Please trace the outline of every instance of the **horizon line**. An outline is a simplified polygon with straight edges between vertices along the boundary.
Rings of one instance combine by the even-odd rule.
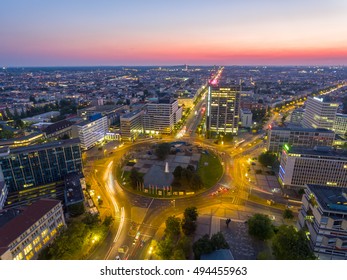
[[[154,65],[156,64],[150,65],[144,65],[138,64],[140,65],[48,65],[42,66],[38,65],[22,66],[0,66],[0,70],[10,69],[15,68],[59,68],[59,67],[63,68],[67,68],[90,67],[88,68],[97,67],[105,67],[103,68],[112,67],[180,67],[184,66],[197,67],[217,67],[215,66],[222,67],[346,67],[346,64],[280,64],[282,65],[274,64],[233,64],[229,65],[213,64],[206,65],[192,64],[167,64],[159,65],[161,64]]]

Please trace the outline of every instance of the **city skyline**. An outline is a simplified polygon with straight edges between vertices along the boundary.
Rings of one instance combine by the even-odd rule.
[[[347,33],[347,20],[344,16],[347,10],[347,3],[340,1],[311,1],[313,0],[282,2],[269,0],[265,1],[180,1],[102,1],[51,1],[47,2],[14,0],[3,3],[0,13],[0,25],[7,27],[0,30],[0,67],[35,66],[105,66],[128,65],[215,65],[347,65],[347,37],[342,36]]]

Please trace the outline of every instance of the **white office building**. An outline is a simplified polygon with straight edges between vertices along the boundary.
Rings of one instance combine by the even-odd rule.
[[[171,98],[164,98],[157,101],[159,102],[148,103],[143,110],[142,120],[143,122],[143,129],[146,134],[171,134],[174,128],[175,124],[179,122],[182,116],[182,107],[178,107],[178,101]]]
[[[252,114],[251,110],[246,109],[242,109],[240,110],[241,122],[241,126],[247,128],[253,127],[251,126],[253,125],[252,118]]]
[[[347,151],[336,151],[329,147],[317,147],[313,149],[294,147],[288,149],[283,149],[280,160],[279,175],[279,180],[283,187],[303,188],[307,184],[315,184],[329,186],[334,186],[347,187]]]
[[[336,103],[324,102],[324,98],[312,97],[308,97],[308,98],[305,104],[306,105],[306,109],[304,113],[302,123],[303,127],[310,128],[318,128],[333,129],[335,121],[335,116],[339,105]]]
[[[335,122],[334,123],[333,130],[334,130],[336,134],[344,136],[346,134],[347,130],[347,114],[336,114]]]
[[[298,223],[300,228],[307,229],[307,234],[311,248],[318,259],[327,260],[347,260],[347,188],[335,187],[330,187],[308,184],[302,199],[303,204],[298,216],[299,220]]]
[[[94,146],[99,142],[103,141],[108,131],[108,123],[107,116],[102,117],[100,113],[98,116],[92,116],[87,120],[77,124],[73,125],[72,130],[72,138],[78,137],[80,139],[81,147],[84,151],[85,150],[89,149]]]
[[[275,127],[268,130],[267,150],[273,153],[281,153],[282,149],[284,145],[300,147],[314,148],[316,146],[332,146],[334,141],[335,135],[333,131],[325,129],[319,129],[296,127]]]
[[[290,122],[292,125],[296,125],[298,126],[302,125],[303,118],[305,110],[301,108],[295,110],[291,113]]]
[[[144,133],[143,129],[142,118],[143,112],[140,108],[140,110],[136,110],[128,113],[120,117],[120,121],[121,137],[123,141],[134,141],[140,135]]]

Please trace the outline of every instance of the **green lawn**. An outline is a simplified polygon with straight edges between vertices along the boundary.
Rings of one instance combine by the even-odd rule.
[[[218,180],[219,180],[223,173],[223,169],[218,157],[211,153],[207,154],[201,154],[201,157],[199,162],[198,173],[202,180],[204,184],[205,188],[209,188],[216,184]],[[209,163],[206,166],[205,163]]]

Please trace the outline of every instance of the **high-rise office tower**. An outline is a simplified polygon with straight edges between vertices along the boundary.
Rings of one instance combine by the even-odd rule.
[[[237,134],[238,128],[239,119],[240,103],[240,86],[219,86],[210,84],[208,89],[207,100],[207,115],[206,122],[207,130],[211,132],[230,134]]]
[[[338,108],[338,104],[329,102],[325,102],[323,98],[313,97],[308,97],[306,104],[306,109],[304,114],[302,123],[303,127],[312,128],[321,128],[332,129],[335,121],[335,116]]]

